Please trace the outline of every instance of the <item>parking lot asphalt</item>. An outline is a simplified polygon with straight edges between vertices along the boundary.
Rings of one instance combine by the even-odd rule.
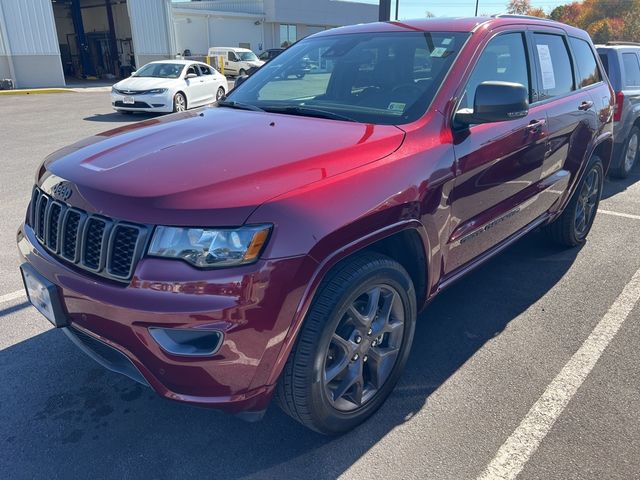
[[[600,211],[586,245],[579,249],[561,250],[534,232],[439,295],[420,316],[414,346],[403,378],[383,408],[364,425],[339,438],[322,437],[303,428],[272,406],[262,422],[250,424],[218,412],[170,403],[126,378],[102,369],[78,350],[29,305],[21,292],[14,235],[27,205],[36,167],[46,154],[82,137],[149,117],[127,117],[111,112],[107,94],[89,93],[0,97],[0,221],[0,478],[226,478],[474,479],[491,467],[489,478],[547,479],[640,479],[640,303],[636,303],[640,263],[640,168],[626,181],[607,181]]]

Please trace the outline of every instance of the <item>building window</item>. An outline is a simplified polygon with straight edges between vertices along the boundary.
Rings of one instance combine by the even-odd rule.
[[[280,45],[282,48],[286,48],[297,41],[297,26],[293,25],[281,24],[280,27]]]

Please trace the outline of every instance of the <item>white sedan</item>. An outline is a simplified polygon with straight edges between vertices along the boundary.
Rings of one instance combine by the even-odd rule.
[[[111,93],[111,102],[114,109],[121,113],[144,112],[177,112],[211,103],[221,98],[227,93],[228,85],[226,78],[213,68],[205,63],[181,60],[152,61],[135,72],[128,78],[113,85]]]

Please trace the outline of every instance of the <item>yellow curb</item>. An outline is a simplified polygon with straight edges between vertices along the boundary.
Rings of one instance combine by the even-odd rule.
[[[0,90],[0,95],[6,95],[37,94],[60,93],[71,93],[73,90],[62,88],[43,88],[41,89],[24,89],[4,90]]]

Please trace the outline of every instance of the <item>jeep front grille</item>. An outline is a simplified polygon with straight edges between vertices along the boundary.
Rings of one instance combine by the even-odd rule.
[[[136,265],[143,253],[149,235],[150,227],[121,221],[104,216],[91,214],[54,199],[35,187],[32,198],[27,222],[34,230],[37,240],[53,255],[80,268],[106,278],[121,281],[130,280]]]

